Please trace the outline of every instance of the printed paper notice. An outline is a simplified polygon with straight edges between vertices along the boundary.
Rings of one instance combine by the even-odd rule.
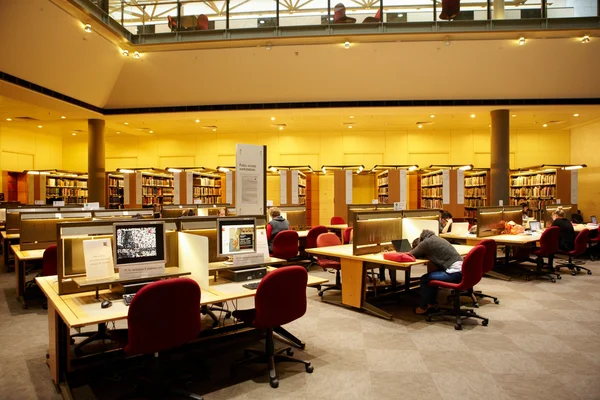
[[[291,173],[291,178],[292,198],[291,203],[294,204],[299,204],[299,198],[298,175],[298,171],[296,170],[292,170]]]
[[[572,170],[571,173],[571,196],[570,203],[573,204],[577,204],[578,202],[578,171],[576,170]]]
[[[443,204],[449,204],[450,202],[450,171],[448,170],[444,170],[443,173]]]
[[[83,248],[86,272],[87,279],[101,279],[111,277],[114,272],[114,264],[111,243],[110,239],[101,239],[97,240],[87,240],[83,241]]]
[[[464,204],[464,170],[459,169],[457,172],[457,204]]]
[[[287,198],[287,170],[281,170],[280,172],[279,170],[280,176],[280,204],[283,205],[288,203]]]
[[[241,205],[253,205],[257,204],[258,200],[258,183],[259,175],[241,175],[242,194],[242,198]]]
[[[353,179],[351,170],[346,170],[345,172],[346,186],[346,204],[352,204],[353,191],[353,187],[352,183]]]
[[[264,257],[265,262],[270,255],[269,253],[268,242],[266,235],[266,229],[262,228],[256,230],[257,239],[256,244],[256,253],[258,254],[263,253]]]
[[[231,171],[227,171],[225,174],[226,184],[225,201],[229,204],[233,204],[233,180],[232,176],[233,176]]]

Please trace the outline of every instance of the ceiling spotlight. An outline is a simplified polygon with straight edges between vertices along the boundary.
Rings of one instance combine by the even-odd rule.
[[[471,114],[470,117],[470,118],[474,118],[477,116],[475,114]]]
[[[66,116],[62,116],[59,118],[63,119],[66,119]]]
[[[198,123],[200,122],[200,119],[196,119],[195,122]]]
[[[271,43],[269,43],[271,42],[267,43],[266,48],[266,50],[271,50]]]
[[[348,117],[351,119],[354,119],[354,116],[352,115]]]
[[[122,50],[122,55],[127,57],[128,55],[129,57],[129,51],[127,49],[123,49],[125,50]]]
[[[418,126],[419,130],[420,129],[424,126],[420,124]]]
[[[583,36],[583,37],[581,41],[584,44],[589,43],[590,41],[590,37],[587,35]]]
[[[511,117],[516,117],[516,114],[512,114]]]
[[[229,168],[225,167],[220,167],[217,169],[221,172],[229,172],[230,170]]]
[[[121,133],[122,132],[117,131],[116,133],[117,135]]]
[[[364,168],[361,164],[358,169],[358,172],[356,173],[361,173],[363,170]]]
[[[433,118],[431,119],[435,118],[435,115],[432,114],[431,116],[430,114],[430,118]]]
[[[73,131],[72,136],[76,136],[76,133],[74,132]]]
[[[350,47],[350,42],[347,41],[344,43],[344,47],[345,49],[349,49]]]
[[[84,29],[86,32],[90,33],[92,32],[92,28],[90,24],[85,24]]]
[[[277,119],[275,117],[271,117],[271,121],[275,121]]]
[[[324,174],[326,174],[326,169],[324,165],[322,168],[323,175]]]
[[[543,124],[542,127],[546,128],[548,125],[547,124]]]
[[[152,130],[150,130],[149,133],[152,134],[155,132]]]
[[[13,120],[10,118],[6,118],[6,122],[7,120],[9,122]]]
[[[520,37],[518,41],[518,44],[521,46],[525,44],[526,42],[525,38],[524,37]]]
[[[272,166],[269,168],[270,171],[274,173],[278,172],[278,169],[276,167]]]
[[[352,129],[354,127],[352,125],[348,125],[348,129]]]
[[[140,54],[138,51],[136,51],[133,53],[133,57],[136,59],[139,59],[141,55]]]
[[[213,128],[212,131],[215,132],[218,130],[215,128]]]
[[[572,115],[575,117],[578,117],[579,115],[580,114],[576,113]]]
[[[128,122],[124,122],[125,125],[128,125]]]
[[[38,128],[43,128],[43,126],[42,125],[38,125]]]
[[[279,126],[279,130],[283,130],[285,128],[283,126]]]

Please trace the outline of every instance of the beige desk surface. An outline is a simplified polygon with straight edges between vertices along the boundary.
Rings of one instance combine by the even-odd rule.
[[[21,251],[19,243],[11,246],[11,248],[14,253],[16,258],[20,261],[25,261],[38,260],[43,258],[44,249],[34,250],[25,250]]]
[[[474,235],[469,234],[463,235],[458,235],[449,233],[447,234],[441,234],[440,237],[450,239],[466,240],[470,242],[478,242],[487,239],[494,239],[497,243],[506,244],[516,244],[521,245],[539,241],[542,233],[535,233],[531,235],[498,235],[483,237],[478,237]]]
[[[99,291],[99,299],[95,298],[95,292],[86,292],[59,296],[57,276],[36,277],[37,283],[62,318],[66,325],[71,328],[93,325],[104,322],[126,319],[129,308],[122,299],[122,294],[118,292],[113,292],[109,289]],[[210,282],[210,289],[201,291],[201,306],[254,296],[257,290],[248,290],[241,285],[247,282],[231,282],[221,279],[216,282]],[[309,275],[308,286],[315,286],[327,282],[329,280]],[[105,300],[111,300],[113,303],[111,307],[103,309],[99,305]]]
[[[327,229],[342,230],[348,227],[348,224],[338,224],[336,225],[325,225],[325,226]]]
[[[2,230],[1,235],[4,240],[18,239],[20,238],[20,234],[17,233],[9,234],[5,231],[3,231]]]
[[[232,264],[225,264],[222,262],[212,262],[208,264],[209,271],[216,271],[230,269],[234,268],[235,269],[239,269],[248,268],[266,265],[276,265],[283,264],[287,263],[287,260],[277,258],[273,257],[268,257],[263,263],[247,265],[243,266],[235,266]]]
[[[590,224],[578,224],[573,226],[575,231],[575,232],[579,232],[586,228],[590,230],[598,230],[598,225]]]

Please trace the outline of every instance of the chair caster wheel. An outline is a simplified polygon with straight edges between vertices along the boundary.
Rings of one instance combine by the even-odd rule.
[[[291,349],[287,349],[286,352],[287,356],[293,357],[292,356],[294,355],[294,351],[290,348]]]
[[[478,302],[474,302],[473,305],[474,308],[479,308],[479,306]]]
[[[278,379],[271,379],[270,382],[270,386],[273,388],[278,388],[279,384],[279,383]]]
[[[494,300],[495,305],[496,304],[500,304],[500,302],[496,297]]]
[[[526,281],[530,281],[532,279],[528,276],[526,276]]]
[[[587,271],[588,276],[589,275],[592,275],[592,271]]]
[[[556,282],[556,279],[552,278],[551,277],[551,282],[554,283]]]
[[[323,292],[319,291],[321,292],[318,292],[318,296],[321,297],[323,297]]]
[[[574,271],[572,272],[571,273],[572,276],[576,276],[577,274],[578,273]]]
[[[562,279],[562,276],[561,275],[557,275],[557,279]]]
[[[482,319],[482,326],[487,326],[489,322],[489,321],[488,319],[484,319],[483,321]]]
[[[227,319],[231,318],[232,313],[231,312],[227,312],[225,315],[225,319]]]
[[[214,321],[212,324],[212,326],[213,328],[218,327],[219,323],[218,321]]]
[[[305,369],[307,373],[312,373],[314,371],[314,367],[311,365],[309,364],[305,366]]]
[[[462,325],[460,324],[455,324],[454,328],[456,329],[454,330],[462,330]]]
[[[427,317],[424,319],[428,322],[431,322],[432,318],[431,317]]]

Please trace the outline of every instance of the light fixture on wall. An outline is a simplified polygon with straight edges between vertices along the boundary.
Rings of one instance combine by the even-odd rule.
[[[85,24],[84,27],[84,31],[90,33],[92,32],[92,28],[90,24]]]
[[[121,52],[122,55],[126,57],[129,56],[129,51],[127,49],[123,49]]]
[[[62,116],[59,118],[63,119],[66,119],[66,116]]]
[[[585,44],[590,42],[590,37],[587,35],[586,35],[581,39],[581,43]]]
[[[347,49],[351,48],[350,47],[350,42],[348,41],[347,40],[344,44],[344,48]]]
[[[12,120],[12,118],[6,118],[6,121],[11,122]]]
[[[525,45],[526,41],[527,40],[523,37],[520,37],[518,41],[519,46],[521,46]]]
[[[133,54],[133,56],[135,59],[139,59],[141,56],[141,54],[137,51],[136,50]]]
[[[355,165],[322,165],[321,171],[325,174],[327,169],[339,170],[346,171],[356,171],[357,174],[361,173],[365,168],[364,165],[361,165],[357,164]],[[370,169],[368,173],[372,172]]]
[[[271,43],[269,43],[271,42],[267,43],[266,48],[267,51],[271,50]]]
[[[587,165],[586,164],[582,164],[580,165],[572,165],[563,167],[564,170],[572,170],[581,169],[587,167]]]
[[[182,169],[174,168],[167,168],[167,171],[173,173],[178,173],[182,172]]]
[[[406,169],[409,171],[414,171],[418,169],[420,167],[417,165],[389,165],[385,164],[381,165],[378,164],[373,167],[370,171],[370,172],[383,171],[391,169]]]

